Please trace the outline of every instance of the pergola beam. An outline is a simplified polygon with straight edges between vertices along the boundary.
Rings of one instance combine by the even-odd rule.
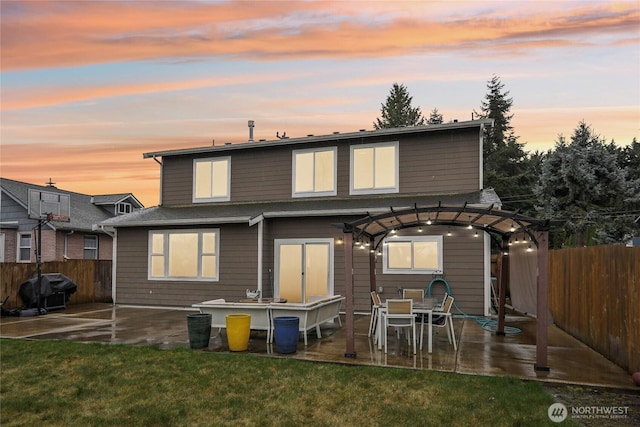
[[[547,305],[548,285],[548,231],[551,226],[561,225],[561,221],[540,220],[523,216],[511,211],[493,210],[493,204],[489,207],[470,207],[466,202],[461,206],[443,206],[439,203],[437,207],[419,207],[415,203],[413,208],[395,210],[391,206],[389,212],[372,216],[368,214],[367,217],[348,223],[343,223],[345,264],[345,280],[347,347],[344,357],[356,357],[354,338],[354,301],[353,240],[355,235],[359,238],[364,235],[375,244],[376,237],[388,234],[389,230],[397,228],[385,225],[386,220],[397,220],[399,228],[417,226],[420,222],[420,213],[437,211],[437,216],[442,212],[454,213],[453,219],[442,222],[449,225],[461,227],[470,225],[502,236],[502,249],[508,248],[508,243],[513,232],[500,229],[496,226],[510,220],[519,227],[516,231],[528,234],[538,249],[537,307],[536,346],[536,362],[534,366],[535,370],[550,370],[547,365],[548,325],[548,309]],[[502,255],[499,285],[499,316],[498,335],[504,334],[504,326],[508,257]],[[375,253],[370,253],[370,287],[375,291]],[[403,223],[401,216],[416,215],[416,223]],[[459,219],[462,214],[470,215],[466,222]],[[365,231],[375,223],[381,230],[372,229]]]

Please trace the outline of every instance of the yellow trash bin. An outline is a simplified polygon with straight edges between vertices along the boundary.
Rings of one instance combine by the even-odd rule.
[[[250,332],[251,319],[250,314],[230,314],[226,316],[226,328],[228,343],[229,351],[246,351],[248,347]]]

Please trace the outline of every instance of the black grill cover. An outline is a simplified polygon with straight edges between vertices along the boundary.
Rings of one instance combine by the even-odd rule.
[[[69,300],[71,294],[76,293],[77,285],[71,279],[64,275],[59,273],[41,274],[42,280],[39,294],[40,300],[40,307],[44,307],[45,299],[56,292],[65,292],[65,303]],[[26,308],[33,308],[38,307],[38,303],[36,295],[36,291],[38,287],[38,276],[34,275],[26,281],[20,285],[19,291],[19,295]]]

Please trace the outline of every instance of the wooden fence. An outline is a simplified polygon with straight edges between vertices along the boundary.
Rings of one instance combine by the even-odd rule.
[[[112,260],[68,260],[60,261],[46,262],[42,264],[42,273],[61,273],[72,279],[77,286],[76,292],[71,295],[68,305],[99,302],[112,302]],[[8,295],[8,301],[3,305],[3,309],[19,308],[24,305],[18,294],[20,285],[37,273],[37,265],[33,263],[0,263],[0,299],[4,300]]]
[[[627,247],[619,245],[574,248],[550,251],[549,262],[549,287],[548,304],[555,324],[628,371],[630,373],[640,371],[640,247]]]

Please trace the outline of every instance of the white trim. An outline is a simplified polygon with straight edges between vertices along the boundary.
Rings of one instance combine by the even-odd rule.
[[[483,157],[484,151],[484,134],[485,128],[483,123],[480,127],[479,136],[479,184],[478,188],[482,189],[484,188],[483,177],[484,161]]]
[[[280,271],[280,256],[279,245],[300,245],[303,247],[302,264],[301,268],[303,273],[300,284],[302,288],[302,301],[304,302],[306,298],[306,292],[304,282],[304,276],[305,270],[304,266],[305,258],[305,246],[308,244],[327,244],[329,249],[328,260],[328,281],[327,285],[328,289],[328,296],[334,296],[334,266],[335,262],[334,251],[334,238],[312,238],[308,239],[300,238],[295,239],[274,239],[274,297],[279,297],[280,293],[279,275]]]
[[[263,214],[261,214],[254,217],[249,220],[249,226],[251,227],[262,222],[264,219],[265,218]]]
[[[231,184],[231,159],[230,155],[225,157],[197,158],[192,160],[192,202],[195,203],[224,202],[230,200]],[[227,162],[227,187],[225,196],[211,197],[202,197],[200,198],[196,197],[196,187],[197,183],[196,178],[196,163],[217,163],[220,162]],[[212,184],[215,177],[211,176]]]
[[[483,231],[484,241],[484,313],[485,317],[491,316],[491,247],[491,238],[489,234]]]
[[[338,157],[337,147],[327,147],[306,149],[292,150],[292,198],[310,197],[337,196],[337,155]],[[333,153],[333,166],[332,170],[333,180],[333,186],[332,190],[324,191],[315,191],[315,180],[313,184],[314,189],[310,191],[296,192],[296,156],[300,154],[312,153],[314,154],[313,165],[314,180],[315,178],[315,171],[316,163],[315,154],[319,152],[329,151]]]
[[[442,235],[426,235],[422,236],[412,235],[404,235],[402,236],[387,238],[386,237],[383,243],[383,274],[402,274],[423,275],[432,274],[443,270],[443,255],[444,251],[443,244],[444,239]],[[413,243],[418,242],[436,242],[438,246],[437,261],[437,267],[433,269],[421,269],[412,267],[407,269],[392,269],[388,267],[388,250],[389,246],[388,243],[395,243],[397,242],[410,242],[412,246],[412,265],[414,261],[413,252]]]
[[[112,236],[112,288],[111,292],[112,296],[112,301],[114,305],[116,304],[117,274],[117,256],[118,238],[117,229],[115,229]]]
[[[34,241],[34,237],[33,233],[29,232],[17,232],[16,253],[16,263],[30,263],[32,254],[34,249],[33,247]],[[29,257],[27,260],[23,260],[20,258],[22,246],[21,245],[21,236],[26,235],[30,236],[29,249]]]
[[[147,280],[152,281],[184,281],[207,282],[218,282],[220,274],[220,229],[216,228],[206,229],[201,228],[199,229],[172,229],[148,230],[148,251],[147,274]],[[173,234],[188,234],[198,233],[198,256],[197,265],[198,277],[169,276],[168,267],[169,255],[168,251],[169,243],[169,236]],[[216,277],[205,277],[201,276],[203,267],[202,262],[203,251],[202,248],[202,235],[205,233],[215,233],[215,245],[216,273]],[[153,255],[164,256],[164,271],[162,277],[151,276],[151,269],[152,259]],[[161,254],[153,254],[152,235],[164,235],[163,249]]]
[[[263,257],[264,225],[263,216],[258,223],[258,229],[257,234],[258,232],[257,245],[258,245],[257,252],[258,256],[257,261],[258,261],[257,272],[257,288],[260,292],[261,296],[263,287],[262,285],[263,275]]]
[[[388,194],[391,193],[399,193],[399,141],[389,141],[391,142],[373,143],[369,144],[353,145],[350,146],[350,195]],[[375,148],[394,147],[395,149],[395,168],[394,172],[395,187],[383,187],[379,188],[374,185],[374,187],[365,189],[354,189],[354,162],[355,160],[354,151],[358,149],[370,148],[374,148],[374,168],[375,166]],[[375,181],[376,172],[375,168],[373,172]]]
[[[83,237],[83,254],[82,259],[87,259],[98,260],[99,258],[99,238],[97,235],[85,234],[81,237]],[[85,251],[86,251],[89,250],[95,251],[95,258],[85,258]],[[95,248],[87,247],[86,244],[87,238],[91,239],[95,241]]]

